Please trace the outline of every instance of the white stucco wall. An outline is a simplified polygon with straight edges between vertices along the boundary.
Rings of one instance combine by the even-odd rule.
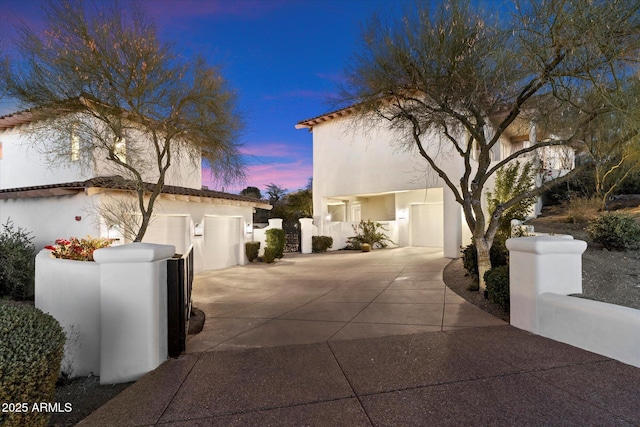
[[[82,193],[66,196],[0,200],[0,221],[4,225],[10,217],[16,227],[21,227],[33,233],[34,241],[37,250],[54,243],[56,239],[62,238],[77,237],[81,238],[90,235],[95,237],[100,236],[100,225],[91,215],[92,207],[97,200],[95,195],[91,197]],[[79,221],[75,217],[80,217]]]
[[[0,159],[0,189],[15,188],[86,180],[92,176],[86,171],[82,171],[78,163],[71,161],[57,164],[54,169],[44,155],[31,144],[30,140],[22,135],[21,127],[0,132],[0,141],[2,145],[2,159]]]
[[[127,172],[112,162],[106,160],[106,151],[95,150],[89,167],[81,167],[81,161],[73,161],[70,155],[68,161],[53,160],[49,154],[51,143],[47,143],[46,138],[35,143],[28,133],[34,125],[25,125],[0,132],[0,143],[2,143],[2,155],[0,159],[0,189],[45,185],[85,180],[98,176],[120,175],[127,178]],[[196,161],[191,160],[188,150],[178,146],[176,140],[172,153],[172,163],[165,178],[165,184],[197,189],[202,187],[201,159],[198,154]],[[127,139],[128,151],[137,155],[131,154],[128,160],[143,159],[134,165],[146,182],[157,182],[159,174],[155,165],[153,150],[147,138],[139,132],[130,131]],[[88,152],[81,149],[81,155],[88,156]],[[71,146],[71,136],[68,142]]]
[[[196,272],[209,268],[221,268],[230,266],[213,260],[206,263],[206,259],[220,255],[229,261],[234,260],[239,264],[245,264],[245,255],[244,242],[252,240],[253,225],[252,221],[253,207],[236,204],[225,204],[218,200],[213,203],[161,198],[156,204],[155,210],[158,220],[152,223],[144,241],[148,243],[168,244],[175,246],[179,253],[186,251],[190,245],[194,244],[194,268]],[[74,237],[114,237],[117,233],[101,224],[97,214],[99,206],[106,201],[112,200],[112,196],[102,193],[91,196],[82,192],[72,196],[63,196],[0,200],[0,219],[4,225],[9,217],[16,226],[32,232],[37,250],[54,243],[56,239]],[[206,227],[202,236],[195,236],[194,230],[197,223],[204,226],[206,217],[232,218],[228,223],[233,230],[224,230],[224,240],[219,227],[216,235],[207,232]],[[224,242],[228,242],[233,248],[234,254],[230,257]],[[182,233],[177,233],[176,224],[181,224]],[[167,224],[172,225],[173,229],[166,229]]]
[[[383,123],[377,126],[372,126],[364,130],[355,128],[351,119],[347,117],[337,118],[314,126],[313,133],[314,179],[313,178],[314,208],[320,208],[316,198],[350,195],[361,195],[408,190],[414,190],[441,186],[433,173],[427,173],[427,163],[413,150],[406,151],[399,145],[400,135],[383,127]],[[439,138],[432,136],[426,138],[428,150],[434,155],[438,149]],[[445,153],[439,157],[446,170],[450,169],[449,163],[455,158]]]

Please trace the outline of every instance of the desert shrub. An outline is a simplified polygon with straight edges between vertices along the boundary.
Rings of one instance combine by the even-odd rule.
[[[84,261],[94,261],[93,257],[93,253],[96,249],[103,248],[110,246],[112,242],[108,239],[102,238],[94,238],[88,235],[86,238],[80,239],[72,236],[69,240],[65,239],[57,239],[54,245],[44,247],[51,250],[53,256],[57,258]]]
[[[602,204],[601,200],[595,197],[572,197],[566,204],[567,222],[580,224],[589,222],[598,216],[599,211]]]
[[[534,179],[535,171],[533,166],[533,162],[526,162],[521,169],[519,161],[514,162],[499,169],[496,173],[495,185],[493,192],[487,192],[487,200],[490,213],[494,212],[497,207],[534,187]],[[537,197],[528,197],[506,209],[502,214],[499,221],[497,236],[504,239],[510,237],[511,231],[511,219],[525,220],[530,211],[531,206],[536,202]]]
[[[285,231],[281,229],[270,229],[266,231],[266,245],[265,249],[272,248],[275,252],[275,258],[279,259],[283,257],[286,235],[285,237]]]
[[[476,280],[478,280],[479,276],[477,257],[477,253],[475,245],[473,243],[462,248],[462,254],[463,266],[468,273]],[[490,260],[492,268],[508,265],[509,259],[505,241],[501,239],[495,239],[490,251]]]
[[[388,231],[382,224],[369,220],[361,220],[358,224],[352,226],[357,236],[349,237],[347,241],[347,249],[361,249],[363,243],[367,243],[371,245],[371,248],[380,247],[378,248],[383,248],[387,247],[389,243],[393,244],[394,242],[382,231]]]
[[[267,246],[265,249],[262,260],[267,263],[271,263],[275,262],[276,257],[277,254],[275,249],[271,247]]]
[[[488,298],[492,301],[500,306],[503,310],[508,311],[510,306],[509,277],[509,268],[506,264],[502,266],[495,267],[487,271],[484,276],[487,290]]]
[[[593,219],[588,225],[587,230],[591,238],[594,242],[602,244],[607,250],[624,250],[640,246],[640,225],[636,222],[634,218],[627,214],[619,212],[606,212]]]
[[[245,245],[245,253],[249,262],[253,262],[258,256],[260,246],[260,242],[250,241],[252,242],[246,242]]]
[[[0,412],[0,426],[46,426],[50,415],[46,412],[33,411],[31,405],[42,402],[54,402],[55,385],[59,374],[65,339],[63,330],[54,318],[30,305],[5,302],[0,304],[0,381],[0,403],[24,405],[18,411]]]
[[[312,252],[315,253],[326,252],[333,244],[333,238],[328,236],[312,236]]]
[[[33,237],[30,233],[19,227],[15,228],[12,220],[7,220],[7,223],[2,225],[2,232],[0,232],[0,297],[9,297],[15,299],[24,299],[32,294],[35,275],[35,248],[32,242]]]

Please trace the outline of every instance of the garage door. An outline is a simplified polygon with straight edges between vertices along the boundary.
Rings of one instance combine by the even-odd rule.
[[[443,247],[444,242],[443,219],[444,221],[443,207],[443,203],[430,203],[426,204],[417,204],[411,205],[411,246],[437,247]]]
[[[182,254],[189,247],[189,237],[188,216],[184,215],[157,215],[152,221],[145,234],[143,241],[149,243],[153,243],[173,245],[176,249],[176,253]]]
[[[242,218],[238,217],[221,217],[205,216],[204,221],[204,270],[227,268],[241,263],[241,254],[244,252],[242,228]]]

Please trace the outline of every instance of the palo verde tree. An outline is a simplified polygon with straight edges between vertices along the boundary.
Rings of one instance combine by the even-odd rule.
[[[600,200],[600,209],[604,208],[609,197],[617,191],[620,186],[628,177],[640,172],[640,136],[637,131],[640,126],[640,112],[638,95],[640,94],[640,80],[636,79],[628,85],[621,88],[621,97],[627,97],[627,102],[621,104],[625,109],[614,109],[606,114],[602,114],[585,127],[583,139],[585,149],[589,156],[589,160],[593,167],[593,172],[595,188],[595,196]]]
[[[217,68],[208,65],[202,58],[184,59],[173,46],[158,39],[156,26],[146,17],[139,3],[110,1],[85,3],[80,0],[49,1],[44,6],[44,30],[19,25],[14,58],[5,58],[1,72],[8,94],[36,113],[56,115],[56,120],[39,120],[27,128],[36,146],[44,150],[52,162],[58,165],[69,162],[70,158],[94,169],[98,163],[104,166],[101,170],[122,178],[128,189],[138,195],[134,203],[140,218],[130,238],[140,242],[146,231],[171,166],[180,162],[189,162],[198,167],[203,158],[218,180],[226,183],[243,180],[243,168],[237,138],[242,124],[235,108],[235,97]]]
[[[590,122],[613,110],[624,112],[629,98],[620,97],[621,88],[637,77],[637,62],[640,57],[640,3],[623,0],[537,0],[505,3],[499,16],[473,8],[473,4],[463,0],[449,0],[433,10],[429,1],[421,2],[401,19],[389,22],[375,16],[363,32],[362,45],[347,71],[347,82],[342,91],[341,102],[352,106],[365,128],[381,120],[400,134],[397,144],[420,155],[461,205],[477,249],[481,291],[485,289],[483,278],[490,266],[489,253],[503,213],[510,208],[572,177],[570,173],[501,202],[489,213],[482,206],[494,173],[513,161],[531,155],[545,147],[579,145]],[[448,173],[444,164],[459,160],[461,173]],[[528,135],[529,144],[512,142],[511,136]]]

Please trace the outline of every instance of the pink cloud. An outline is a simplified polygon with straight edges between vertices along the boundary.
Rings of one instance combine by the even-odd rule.
[[[246,167],[247,180],[244,184],[225,187],[224,191],[230,193],[238,193],[248,186],[253,186],[257,187],[264,192],[266,186],[271,183],[279,185],[291,191],[295,191],[306,187],[308,180],[312,175],[312,165],[310,161],[303,159],[288,163],[283,162],[253,165]],[[222,190],[222,186],[213,182],[208,170],[203,169],[203,185],[207,185],[209,189]]]
[[[283,157],[291,155],[291,147],[283,143],[255,143],[251,145],[246,145],[241,148],[240,151],[243,155],[255,156],[274,157]]]

